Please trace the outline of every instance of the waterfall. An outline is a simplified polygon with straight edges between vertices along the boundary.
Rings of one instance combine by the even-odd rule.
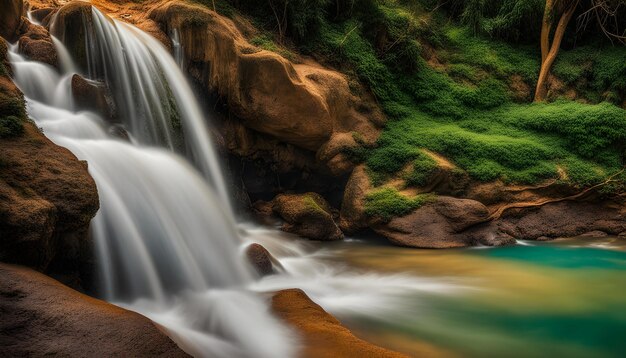
[[[14,72],[14,80],[26,97],[28,114],[52,141],[69,149],[80,159],[88,162],[90,173],[97,184],[101,205],[92,225],[104,296],[108,300],[144,314],[166,327],[173,338],[186,350],[196,356],[227,357],[274,357],[291,356],[294,351],[291,333],[270,315],[264,299],[246,289],[253,277],[239,250],[241,242],[229,202],[228,193],[201,109],[186,79],[167,50],[156,40],[133,26],[109,19],[94,7],[92,13],[93,31],[89,31],[87,39],[88,71],[82,75],[91,80],[103,80],[113,93],[119,118],[132,140],[124,141],[109,134],[112,123],[91,112],[78,110],[71,93],[72,77],[77,68],[61,41],[55,39],[60,54],[61,72],[45,64],[24,59],[13,45],[9,54]]]
[[[393,320],[408,306],[403,297],[418,292],[453,292],[458,287],[449,283],[400,275],[381,275],[360,272],[326,260],[329,254],[289,234],[236,222],[229,201],[229,196],[211,140],[204,115],[186,78],[176,64],[184,62],[177,31],[172,32],[176,59],[156,40],[135,27],[109,18],[92,7],[92,30],[86,32],[87,68],[83,73],[60,39],[52,38],[58,49],[60,72],[48,65],[26,59],[17,53],[17,45],[11,45],[9,54],[15,82],[25,95],[29,116],[49,139],[72,151],[80,160],[86,160],[99,192],[101,208],[91,223],[105,299],[145,315],[165,328],[170,336],[187,352],[198,357],[290,357],[295,355],[297,343],[292,333],[272,316],[262,293],[296,287],[303,288],[313,300],[340,317],[362,316]],[[119,125],[92,112],[79,110],[73,100],[71,84],[74,73],[106,83],[114,97],[118,120],[128,134],[126,141],[110,133]],[[287,272],[256,280],[240,254],[240,248],[251,242],[260,242],[281,262]]]

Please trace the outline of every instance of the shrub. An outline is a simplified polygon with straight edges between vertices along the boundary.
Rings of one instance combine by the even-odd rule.
[[[4,117],[0,117],[0,138],[7,138],[14,137],[22,135],[24,130],[22,121],[20,118],[13,116],[8,116]]]

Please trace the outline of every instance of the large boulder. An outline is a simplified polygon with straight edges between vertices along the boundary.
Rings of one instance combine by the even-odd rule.
[[[489,211],[482,203],[473,200],[439,196],[435,201],[426,204],[405,216],[394,218],[388,222],[374,224],[374,229],[377,233],[385,237],[393,243],[402,246],[421,248],[448,248],[472,246],[482,244],[498,245],[499,241],[493,241],[493,235],[482,232],[474,232],[468,228],[486,222],[489,217]],[[508,238],[502,244],[510,243]]]
[[[303,341],[303,346],[300,356],[306,358],[328,357],[359,358],[395,358],[408,357],[402,354],[379,347],[358,338],[335,318],[314,302],[300,289],[291,289],[277,292],[272,298],[272,309],[277,315],[299,333]]]
[[[55,20],[51,22],[50,33],[64,43],[75,64],[82,70],[86,72],[88,65],[87,47],[86,46],[89,33],[93,31],[92,5],[90,3],[81,1],[72,1],[59,8],[55,15]]]
[[[23,0],[0,0],[0,36],[8,41],[12,42],[16,40],[18,35],[20,26],[24,12]]]
[[[79,293],[42,274],[29,269],[0,263],[0,310],[2,318],[0,322],[0,357],[37,357],[52,356],[75,357],[118,356],[141,357],[189,357],[179,348],[156,326],[148,319],[141,315]]]
[[[232,21],[204,7],[174,2],[168,2],[154,9],[148,16],[159,23],[165,33],[179,32],[187,68],[191,75],[211,93],[216,93],[228,103],[229,110],[242,120],[246,127],[309,151],[317,152],[338,133],[359,133],[365,142],[371,143],[376,140],[384,117],[372,99],[360,98],[352,93],[345,76],[335,71],[328,70],[313,62],[293,63],[276,53],[259,49],[249,43]],[[330,154],[326,152],[318,158],[330,164],[333,173],[341,175],[350,171],[349,163],[336,152]]]
[[[328,203],[319,194],[313,193],[308,193],[304,194],[282,194],[277,196],[272,203],[274,212],[280,216],[285,222],[282,227],[282,230],[315,240],[330,241],[343,239],[343,234],[334,221],[332,210]]]
[[[19,52],[27,57],[27,58],[45,63],[55,67],[58,66],[58,58],[56,48],[48,31],[42,26],[30,23],[28,20],[24,19],[21,30],[22,34],[19,39]]]

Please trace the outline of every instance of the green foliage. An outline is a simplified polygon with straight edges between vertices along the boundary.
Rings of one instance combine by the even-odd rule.
[[[297,62],[296,56],[292,52],[281,46],[277,45],[271,35],[267,34],[261,34],[251,39],[250,43],[264,50],[271,51],[279,54],[289,60],[293,62]]]
[[[372,216],[379,217],[386,221],[390,220],[394,217],[398,217],[403,216],[420,207],[433,199],[432,195],[419,195],[413,198],[409,198],[401,194],[395,189],[388,187],[384,187],[371,192],[366,196],[365,209],[366,214]]]
[[[412,168],[411,172],[406,175],[404,179],[406,180],[407,185],[412,186],[425,186],[437,171],[438,167],[437,162],[430,156],[422,152],[417,157],[412,164]]]
[[[620,101],[620,94],[626,93],[626,46],[602,48],[593,47],[579,47],[569,51],[561,51],[553,67],[552,73],[568,85],[573,86],[578,92],[594,102],[605,100],[618,105]]]
[[[5,117],[0,117],[0,138],[7,138],[14,137],[18,136],[22,134],[24,130],[22,121],[20,118],[13,116],[7,116]]]
[[[377,187],[412,163],[413,171],[404,175],[409,185],[423,185],[436,169],[436,163],[422,153],[425,148],[445,156],[474,179],[485,181],[500,179],[509,182],[536,183],[564,172],[569,182],[581,186],[593,185],[622,167],[623,144],[626,139],[626,112],[608,103],[592,105],[563,101],[547,104],[513,104],[512,83],[521,81],[531,90],[537,80],[541,58],[537,43],[545,0],[467,0],[443,2],[434,0],[320,0],[308,2],[299,0],[288,2],[288,34],[296,48],[359,80],[370,89],[390,120],[374,148],[360,146],[347,152],[352,161],[365,161],[371,180]],[[573,50],[562,51],[554,67],[554,74],[593,102],[622,102],[626,88],[626,49],[582,46]],[[383,218],[410,211],[411,200],[388,188],[367,199],[370,210]],[[261,6],[250,0],[240,0],[238,6],[254,16],[255,23],[267,31],[276,31],[276,18],[269,6]],[[263,35],[252,40],[255,45],[273,51],[280,51],[270,36]],[[274,6],[284,4],[283,0],[274,0]]]
[[[539,32],[543,15],[545,0],[461,0],[457,1],[452,1],[442,4],[446,8],[465,25],[469,27],[475,34],[487,34],[493,37],[516,41],[536,41],[536,36]]]
[[[290,35],[297,40],[302,40],[317,35],[320,28],[326,20],[326,8],[332,2],[329,0],[266,0],[261,2],[262,4],[257,0],[227,0],[231,5],[240,9],[248,13],[261,20],[261,27],[268,29],[273,29],[284,28],[285,33]],[[204,2],[211,0],[201,0]]]

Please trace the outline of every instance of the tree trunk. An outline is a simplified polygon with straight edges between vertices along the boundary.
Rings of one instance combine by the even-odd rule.
[[[550,47],[551,18],[552,10],[553,12],[554,0],[546,0],[546,3],[543,18],[542,28],[540,41],[541,45],[542,64],[544,63],[548,54]]]
[[[558,54],[563,37],[568,24],[572,17],[577,7],[579,1],[575,1],[572,5],[568,6],[562,14],[555,30],[554,36],[551,46],[549,43],[549,34],[551,25],[550,14],[551,10],[547,8],[544,14],[544,23],[542,29],[541,39],[542,55],[542,63],[535,93],[534,101],[537,102],[545,101],[547,94],[547,90],[546,83],[552,66]],[[547,0],[546,6],[554,6],[553,1]],[[544,52],[549,46],[550,50],[546,53]]]

